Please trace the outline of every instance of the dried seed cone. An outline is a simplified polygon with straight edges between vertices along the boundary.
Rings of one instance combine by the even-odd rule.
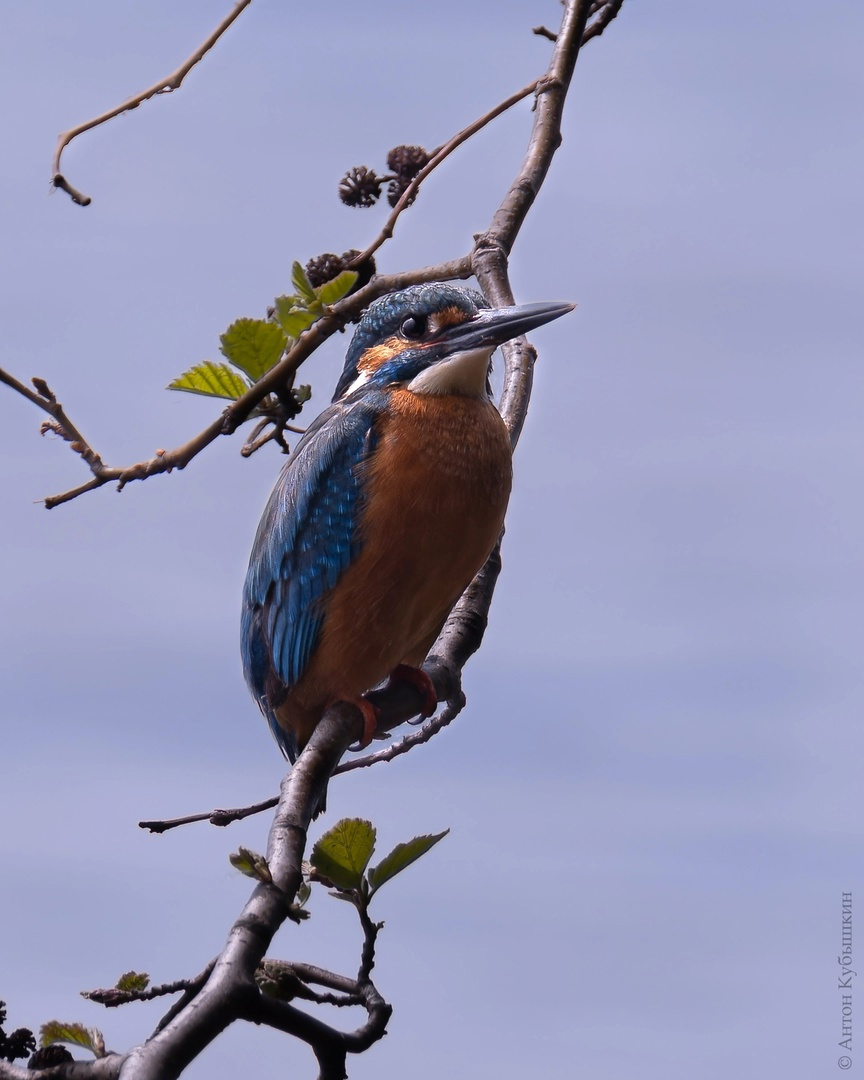
[[[66,1047],[60,1044],[52,1044],[36,1050],[29,1060],[27,1066],[28,1070],[43,1069],[73,1061],[73,1056]]]
[[[388,153],[387,165],[391,172],[396,173],[402,180],[411,180],[429,162],[429,155],[423,147],[402,145],[394,148]]]
[[[339,184],[339,198],[348,206],[368,207],[374,205],[381,193],[381,183],[374,171],[364,166],[357,166],[348,171]]]

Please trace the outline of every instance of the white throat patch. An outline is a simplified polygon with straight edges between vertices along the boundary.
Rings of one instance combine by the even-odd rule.
[[[453,394],[476,397],[485,396],[487,375],[493,348],[487,346],[473,350],[457,353],[427,368],[418,375],[406,386],[413,393],[438,395]]]

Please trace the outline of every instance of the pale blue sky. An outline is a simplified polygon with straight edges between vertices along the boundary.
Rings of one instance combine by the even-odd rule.
[[[541,353],[534,400],[518,455],[501,581],[484,650],[465,672],[470,707],[453,729],[402,761],[333,784],[328,817],[371,816],[386,847],[417,832],[453,830],[426,860],[380,894],[379,986],[396,1008],[387,1039],[352,1065],[351,1080],[454,1076],[673,1080],[834,1075],[840,1050],[840,893],[862,896],[862,342],[862,14],[859,4],[767,1],[751,8],[628,0],[617,23],[580,61],[553,170],[512,256],[517,300],[576,300],[578,312],[533,334]],[[378,167],[397,142],[436,144],[543,70],[550,46],[529,29],[559,17],[556,3],[253,5],[181,90],[78,140],[63,167],[94,202],[83,210],[48,188],[55,135],[171,71],[228,9],[215,1],[6,5],[0,46],[3,365],[21,377],[44,376],[106,460],[124,464],[186,439],[215,414],[208,402],[161,389],[186,366],[217,353],[219,335],[236,316],[260,314],[289,284],[290,261],[369,242],[384,213],[344,209],[334,196],[340,175],[354,163]],[[273,452],[241,461],[238,439],[222,441],[183,472],[113,492],[107,488],[48,513],[35,501],[87,478],[66,446],[37,434],[41,415],[0,387],[2,779],[0,990],[12,1027],[56,1017],[100,1025],[117,1050],[145,1037],[159,1013],[151,1006],[106,1012],[76,995],[135,967],[162,981],[197,972],[218,949],[249,888],[226,861],[238,844],[264,848],[267,821],[148,837],[136,820],[255,801],[277,789],[282,761],[242,682],[237,648],[239,593],[258,514],[281,463]],[[386,271],[456,256],[487,222],[519,161],[531,117],[527,104],[502,119],[431,180],[378,263]],[[259,1063],[261,1076],[314,1075],[311,1055],[281,1035],[239,1027],[222,1037],[186,1075],[229,1080]],[[312,921],[282,932],[274,954],[355,970],[358,938],[348,909],[316,893]],[[328,400],[346,341],[341,337],[308,366],[313,413]],[[851,1076],[864,1075],[864,1028],[853,1046]]]

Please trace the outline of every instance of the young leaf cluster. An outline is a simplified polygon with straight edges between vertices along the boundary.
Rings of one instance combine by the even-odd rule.
[[[150,982],[150,978],[148,973],[130,971],[125,973],[120,977],[115,985],[115,989],[126,992],[142,992],[146,990]]]
[[[449,829],[437,834],[421,835],[398,845],[375,866],[368,867],[375,849],[376,830],[369,821],[362,819],[342,819],[323,835],[313,847],[310,858],[310,877],[333,889],[332,895],[353,903],[362,910],[366,909],[372,897],[382,885],[393,878],[426,853],[448,833]]]
[[[345,270],[333,279],[317,287],[313,286],[300,263],[295,261],[292,270],[292,282],[297,292],[275,298],[270,319],[241,318],[232,323],[220,338],[220,350],[228,363],[205,360],[189,369],[169,384],[168,388],[234,401],[241,396],[264,375],[276,365],[295,343],[300,334],[326,313],[328,306],[336,303],[348,293],[357,280],[357,272]],[[291,391],[294,416],[310,395],[309,387],[301,387]],[[265,414],[269,407],[263,402],[256,414]]]
[[[103,1034],[95,1027],[86,1027],[79,1023],[64,1023],[57,1021],[50,1021],[40,1027],[40,1036],[41,1046],[45,1047],[58,1043],[65,1043],[78,1046],[88,1050],[97,1058],[106,1056],[105,1046]]]
[[[272,876],[265,856],[241,846],[237,852],[229,855],[229,863],[241,873],[258,881],[265,884],[272,884]],[[304,908],[311,894],[311,889],[308,883],[303,881],[297,891],[296,902],[290,905],[288,911],[288,917],[298,924],[309,917],[310,913]]]
[[[236,852],[229,855],[229,863],[242,874],[264,883],[272,882],[271,874],[265,857],[242,846]]]

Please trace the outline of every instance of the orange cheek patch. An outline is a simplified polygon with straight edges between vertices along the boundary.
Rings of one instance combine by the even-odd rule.
[[[383,342],[368,349],[362,355],[357,364],[358,371],[369,373],[373,372],[401,351],[404,345],[398,338],[392,337]]]
[[[357,362],[357,371],[370,374],[402,352],[409,348],[413,349],[426,348],[426,344],[419,342],[409,342],[397,337],[392,337],[366,350]]]

